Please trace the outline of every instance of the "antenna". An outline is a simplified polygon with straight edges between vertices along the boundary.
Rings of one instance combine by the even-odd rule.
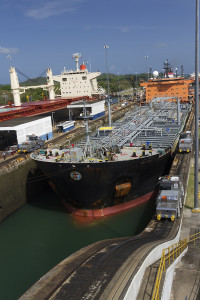
[[[183,78],[184,74],[184,68],[182,64],[181,66],[181,75]]]
[[[166,61],[164,63],[164,68],[163,68],[165,71],[165,77],[169,78],[169,72],[171,71],[170,62],[169,64],[168,59],[166,59]]]
[[[175,75],[177,79],[178,76],[178,72],[177,67],[175,70]]]
[[[150,67],[149,70],[149,76],[151,79],[152,75],[152,67]]]

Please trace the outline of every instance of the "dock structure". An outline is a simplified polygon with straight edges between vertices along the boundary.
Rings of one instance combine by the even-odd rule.
[[[94,299],[102,300],[107,299],[111,300],[124,299],[151,299],[154,287],[153,282],[156,277],[156,268],[158,268],[163,249],[164,249],[178,242],[181,235],[181,222],[183,215],[181,211],[181,217],[173,222],[166,220],[158,222],[153,218],[149,224],[142,233],[137,236],[101,241],[86,247],[73,254],[60,263],[56,266],[44,276],[19,299],[21,300],[50,299],[54,300],[75,299]],[[185,191],[187,187],[188,175],[186,171],[190,163],[192,153],[183,155],[177,154],[178,156],[174,161],[170,174],[181,176]],[[187,124],[186,129],[193,131],[193,117],[190,117]],[[192,277],[187,279],[187,287],[192,284]],[[176,285],[180,283],[180,277],[174,284]],[[154,271],[149,270],[150,266],[155,267]],[[169,287],[167,292],[170,293]],[[161,286],[160,292],[163,290]],[[187,229],[184,226],[183,230]],[[188,129],[188,122],[190,127]]]
[[[153,283],[156,277],[156,271],[159,265],[159,260],[162,254],[162,250],[178,242],[181,234],[180,221],[178,218],[173,223],[166,220],[158,222],[153,219],[142,233],[137,236],[101,241],[88,246],[71,255],[52,269],[25,293],[19,300],[28,300],[45,299],[60,300],[69,299],[73,300],[80,299],[111,300],[133,299],[137,300],[146,299],[151,299],[154,287]],[[190,153],[185,159],[184,163],[188,164],[192,155]],[[192,282],[188,279],[187,286]],[[181,279],[178,279],[175,284],[179,283]],[[151,272],[151,266],[155,269]]]

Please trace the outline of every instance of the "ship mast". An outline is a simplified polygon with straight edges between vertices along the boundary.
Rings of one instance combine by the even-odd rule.
[[[73,53],[73,58],[75,58],[76,64],[76,70],[77,72],[80,71],[79,68],[79,59],[81,56],[81,54],[79,53],[75,53],[74,55]]]
[[[169,78],[169,72],[171,71],[170,64],[168,61],[168,59],[166,59],[165,63],[164,61],[164,66],[165,74],[166,78]]]
[[[92,153],[91,149],[90,136],[89,124],[89,120],[91,117],[88,113],[86,109],[85,102],[85,98],[83,101],[83,115],[82,117],[84,121],[85,127],[86,136],[85,151],[85,155],[89,154],[90,157]]]

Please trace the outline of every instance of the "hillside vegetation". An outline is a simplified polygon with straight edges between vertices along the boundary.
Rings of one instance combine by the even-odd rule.
[[[108,74],[109,83],[110,94],[115,93],[119,91],[123,91],[135,87],[133,88],[138,87],[141,82],[145,81],[146,75],[147,74],[138,74],[136,78],[136,75],[129,74],[127,75],[122,75]],[[107,74],[105,73],[103,73],[103,74],[99,76],[97,80],[99,85],[102,86],[107,92],[108,87]]]

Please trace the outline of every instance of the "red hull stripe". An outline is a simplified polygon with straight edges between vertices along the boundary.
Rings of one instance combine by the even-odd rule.
[[[113,207],[108,207],[101,209],[77,209],[73,207],[67,203],[66,202],[64,203],[66,207],[73,215],[83,217],[93,217],[98,218],[106,216],[120,212],[137,206],[150,200],[153,194],[153,192],[151,192],[143,196],[127,202],[112,206]]]

